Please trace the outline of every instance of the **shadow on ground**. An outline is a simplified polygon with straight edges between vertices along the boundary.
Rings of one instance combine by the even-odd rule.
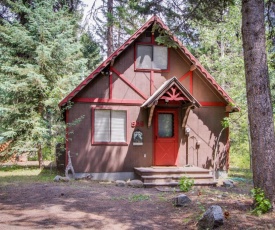
[[[199,219],[207,208],[214,204],[220,205],[224,211],[228,211],[230,215],[225,221],[224,226],[219,229],[260,229],[252,227],[261,227],[265,230],[268,224],[273,224],[274,214],[271,213],[261,217],[255,217],[250,214],[250,209],[252,201],[248,194],[251,185],[247,184],[240,184],[233,188],[226,188],[220,187],[216,188],[200,187],[196,187],[186,194],[191,198],[192,203],[185,207],[178,208],[173,205],[171,199],[180,193],[174,192],[161,192],[154,188],[140,188],[118,187],[111,183],[101,183],[94,181],[75,181],[59,183],[52,182],[55,174],[48,171],[43,171],[36,175],[28,175],[6,176],[0,175],[0,208],[1,212],[0,225],[0,229],[117,229],[121,230],[132,229],[196,229],[196,224]]]

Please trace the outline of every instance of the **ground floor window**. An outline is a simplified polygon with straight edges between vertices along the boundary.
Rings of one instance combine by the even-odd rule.
[[[125,143],[126,141],[126,119],[127,115],[126,111],[109,110],[105,109],[98,109],[94,110],[94,123],[93,142],[96,143],[108,142],[109,143]]]

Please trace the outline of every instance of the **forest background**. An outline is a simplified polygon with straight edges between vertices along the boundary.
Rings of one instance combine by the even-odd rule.
[[[0,153],[3,158],[16,154],[29,153],[29,159],[53,159],[55,155],[55,147],[57,143],[64,143],[65,133],[65,126],[58,103],[108,55],[121,45],[132,34],[151,16],[155,14],[161,18],[181,41],[212,75],[217,81],[229,94],[240,108],[240,112],[230,115],[230,167],[251,168],[251,154],[243,52],[242,41],[242,34],[241,1],[237,0],[224,1],[174,0],[115,0],[89,1],[89,6],[80,0],[51,0],[47,1],[35,0],[1,0],[0,5],[0,139],[0,144],[10,142],[9,147]],[[275,53],[274,46],[275,4],[270,2],[266,2],[266,31],[269,77],[273,108],[275,104]]]

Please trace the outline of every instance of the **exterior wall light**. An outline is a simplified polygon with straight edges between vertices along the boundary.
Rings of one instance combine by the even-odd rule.
[[[188,136],[189,136],[190,132],[190,128],[188,127],[186,127],[185,130],[185,135]]]

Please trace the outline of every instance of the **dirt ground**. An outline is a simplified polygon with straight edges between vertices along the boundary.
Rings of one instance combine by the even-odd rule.
[[[269,213],[259,217],[254,216],[250,214],[252,200],[248,193],[250,185],[240,184],[233,188],[215,187],[195,187],[186,194],[192,201],[187,207],[175,207],[172,202],[172,198],[182,193],[174,191],[166,192],[160,191],[155,188],[142,188],[118,187],[113,183],[90,181],[82,180],[84,181],[61,182],[51,182],[43,183],[39,182],[27,183],[8,184],[0,185],[0,229],[6,230],[13,229],[107,229],[117,229],[121,230],[136,229],[196,229],[196,223],[208,207],[214,204],[222,206],[223,211],[229,212],[229,216],[225,220],[224,225],[218,229],[275,229],[275,217],[274,213]]]

